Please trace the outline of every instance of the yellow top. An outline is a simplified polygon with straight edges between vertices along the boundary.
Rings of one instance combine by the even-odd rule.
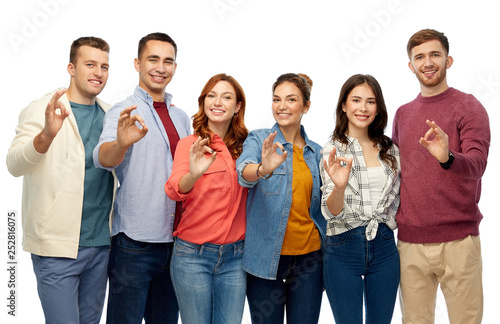
[[[292,202],[282,248],[281,255],[300,255],[319,250],[321,246],[321,241],[319,233],[309,213],[313,183],[312,175],[307,165],[304,160],[302,149],[294,145],[293,154]]]

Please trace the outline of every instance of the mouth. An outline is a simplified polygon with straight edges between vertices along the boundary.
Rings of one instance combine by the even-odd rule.
[[[422,71],[423,75],[427,77],[431,77],[437,73],[437,69],[432,69],[434,70],[430,70]]]
[[[215,114],[224,114],[225,112],[224,110],[218,109],[211,109],[209,110]]]
[[[359,115],[355,114],[356,118],[361,121],[365,121],[369,119],[369,116],[367,115]]]
[[[164,82],[167,77],[166,76],[150,75],[150,77],[151,77],[153,81],[158,82]]]
[[[93,84],[100,85],[102,84],[102,81],[101,80],[91,79],[89,80],[88,81],[88,82]]]

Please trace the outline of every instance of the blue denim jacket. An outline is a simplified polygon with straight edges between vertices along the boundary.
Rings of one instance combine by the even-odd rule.
[[[270,129],[261,129],[250,132],[243,145],[243,151],[236,162],[239,184],[249,188],[246,211],[247,220],[244,251],[243,256],[243,267],[245,271],[255,276],[267,279],[276,279],[281,250],[292,202],[293,154],[293,144],[286,141],[277,123]],[[271,178],[265,180],[261,179],[254,182],[249,182],[242,178],[243,169],[249,164],[261,163],[262,142],[274,131],[278,131],[275,141],[281,142],[288,153],[287,160],[275,170]],[[316,143],[309,140],[302,125],[301,134],[306,142],[303,152],[305,161],[311,171],[313,179],[313,185],[310,209],[310,214],[320,233],[323,241],[325,233],[326,222],[320,210],[321,198],[321,179],[319,171],[320,153],[321,147]]]

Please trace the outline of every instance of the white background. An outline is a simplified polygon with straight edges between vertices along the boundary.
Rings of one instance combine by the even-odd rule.
[[[166,90],[174,95],[174,103],[192,116],[197,109],[197,98],[205,82],[214,74],[224,72],[234,76],[244,88],[247,96],[246,124],[249,129],[271,126],[274,122],[271,113],[271,85],[281,73],[291,72],[308,74],[314,81],[311,110],[302,120],[310,138],[323,146],[334,127],[334,111],[340,88],[347,78],[356,73],[373,74],[381,84],[389,111],[390,122],[386,134],[391,135],[392,119],[397,108],[415,98],[419,91],[418,81],[407,67],[406,42],[413,33],[424,28],[433,28],[446,33],[454,63],[448,73],[448,84],[462,91],[474,94],[487,109],[490,119],[492,136],[488,167],[483,179],[480,207],[484,216],[480,227],[483,252],[485,310],[483,323],[497,323],[500,283],[496,278],[499,253],[497,247],[500,216],[494,207],[498,195],[499,163],[498,133],[495,123],[499,120],[500,74],[498,66],[500,23],[493,1],[415,1],[393,0],[357,1],[271,1],[255,0],[128,1],[108,1],[28,0],[2,3],[0,17],[2,124],[0,142],[0,157],[5,157],[14,134],[19,112],[33,100],[58,87],[70,85],[66,69],[71,41],[81,36],[97,36],[107,40],[111,47],[109,81],[100,97],[111,104],[127,97],[138,83],[138,77],[133,65],[139,39],[149,33],[158,31],[168,33],[178,44],[178,66],[175,77]],[[0,273],[0,322],[5,323],[43,323],[43,317],[29,255],[21,249],[21,220],[18,214],[17,241],[18,246],[17,285],[17,314],[15,318],[7,315],[7,211],[21,209],[22,179],[11,177],[2,161],[0,168],[1,186],[0,259],[3,264]],[[448,323],[444,301],[440,296],[436,309],[436,323]],[[325,294],[320,323],[332,323],[333,319]],[[400,323],[400,309],[397,303],[393,323]],[[247,311],[243,323],[250,323]]]

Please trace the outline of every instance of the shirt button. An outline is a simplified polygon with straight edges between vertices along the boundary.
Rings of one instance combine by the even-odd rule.
[[[169,216],[173,217],[176,215],[172,214]]]

